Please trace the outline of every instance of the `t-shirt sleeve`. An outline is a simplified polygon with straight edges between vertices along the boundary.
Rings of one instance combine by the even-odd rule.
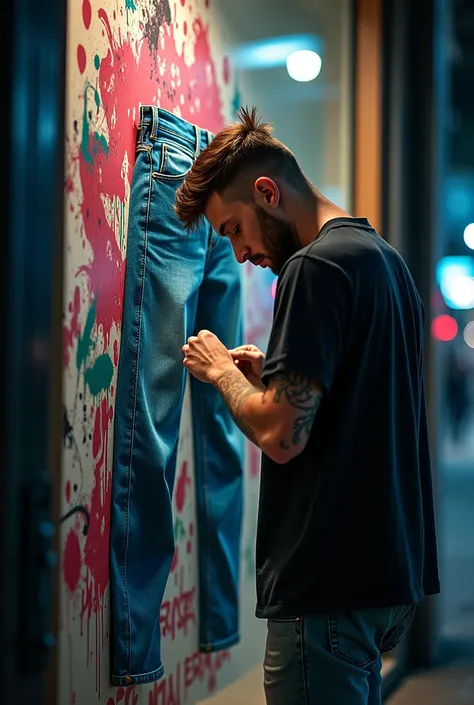
[[[326,391],[330,390],[336,371],[344,353],[351,312],[351,286],[347,275],[336,265],[327,261],[303,256],[291,259],[282,271],[277,284],[273,321],[262,376],[263,383],[267,386],[271,375],[283,372],[294,372],[306,375],[322,385]]]

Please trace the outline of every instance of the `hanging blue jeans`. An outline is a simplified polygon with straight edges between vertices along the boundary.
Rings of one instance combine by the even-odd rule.
[[[208,145],[212,135],[156,106],[141,107],[130,203],[123,320],[116,396],[110,555],[113,644],[112,684],[131,685],[155,681],[163,675],[160,647],[160,608],[174,553],[172,502],[180,420],[186,379],[181,348],[187,338],[205,327],[215,333],[229,349],[242,343],[242,298],[240,270],[228,240],[217,236],[206,221],[192,234],[185,233],[173,210],[176,191],[199,152]],[[199,575],[199,648],[205,652],[227,648],[238,641],[238,594],[243,485],[244,440],[215,387],[191,379],[192,420],[194,433],[195,473]]]

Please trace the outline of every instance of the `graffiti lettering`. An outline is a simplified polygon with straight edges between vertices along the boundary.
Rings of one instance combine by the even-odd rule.
[[[220,652],[203,654],[204,653],[195,652],[186,658],[184,662],[184,670],[185,692],[195,683],[203,680],[207,678],[207,689],[209,693],[213,692],[216,686],[217,674],[226,662],[230,660],[230,651],[225,650]]]
[[[153,689],[149,692],[149,705],[181,705],[181,678],[182,664],[178,663],[176,667],[175,673],[170,675],[158,682],[154,683]]]
[[[139,701],[139,694],[134,686],[127,688],[118,688],[115,698],[111,697],[107,700],[107,705],[138,705]]]
[[[226,662],[230,661],[230,650],[225,650],[220,652],[206,654],[195,652],[187,656],[182,662],[178,662],[174,672],[154,684],[149,693],[148,705],[185,705],[188,701],[188,690],[197,683],[205,681],[208,694],[213,692],[216,686],[218,673]]]
[[[181,567],[179,581],[179,594],[169,600],[163,602],[160,611],[160,618],[161,632],[163,637],[170,635],[172,640],[174,640],[177,632],[182,630],[186,635],[188,631],[188,623],[196,623],[196,617],[194,603],[196,592],[195,586],[188,590],[183,590],[183,567]]]

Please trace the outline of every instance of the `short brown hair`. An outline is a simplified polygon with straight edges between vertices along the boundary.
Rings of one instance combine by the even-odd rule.
[[[188,231],[195,229],[201,221],[208,201],[213,192],[221,193],[233,185],[237,186],[235,200],[247,200],[251,198],[251,178],[261,176],[288,178],[298,181],[305,178],[292,152],[272,135],[272,127],[259,119],[257,107],[251,109],[241,108],[238,114],[238,121],[228,125],[216,135],[209,146],[200,154],[177,192],[174,207],[178,217]]]

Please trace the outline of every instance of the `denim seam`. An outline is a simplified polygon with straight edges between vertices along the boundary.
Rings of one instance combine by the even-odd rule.
[[[140,294],[139,303],[137,309],[138,317],[138,321],[136,337],[136,353],[134,371],[132,422],[131,424],[130,451],[128,467],[128,476],[127,501],[125,513],[126,519],[126,526],[124,548],[124,561],[122,569],[123,584],[127,614],[127,625],[128,629],[127,640],[127,654],[128,670],[131,670],[131,624],[130,603],[127,589],[126,564],[128,550],[129,528],[129,511],[131,476],[131,469],[133,450],[136,417],[137,401],[138,369],[139,364],[141,329],[141,321],[143,302],[146,267],[147,238],[149,222],[149,214],[151,198],[152,182],[151,174],[152,172],[152,156],[150,152],[149,184],[148,193],[144,204],[145,216],[145,222],[142,257],[142,273],[140,285]]]
[[[359,668],[366,668],[374,659],[370,656],[363,661],[359,662],[349,657],[341,651],[337,629],[337,622],[330,613],[327,615],[329,631],[329,636],[333,652],[336,657],[337,658]]]
[[[210,613],[210,590],[211,578],[209,552],[210,554],[210,535],[209,531],[210,519],[209,494],[207,479],[207,467],[208,463],[207,444],[204,433],[204,429],[201,429],[201,435],[202,466],[201,470],[202,474],[202,481],[204,501],[204,507],[206,519],[206,531],[207,535],[206,550],[203,551],[206,564],[205,577],[204,575],[206,591],[205,599],[206,605],[206,618],[204,621],[201,614],[200,622],[205,622],[209,630],[210,621],[209,617]],[[206,631],[206,646],[211,643],[209,631]],[[202,399],[201,399],[200,418],[203,418]]]
[[[209,641],[202,643],[201,641],[199,644],[199,650],[206,653],[215,652],[224,649],[228,648],[233,645],[239,642],[240,638],[240,634],[238,630],[237,632],[230,637],[228,637],[225,639],[218,640],[212,643]]]
[[[113,675],[111,676],[112,685],[117,686],[122,686],[126,685],[129,686],[145,684],[161,679],[164,673],[164,668],[162,663],[159,668],[149,672],[142,674]],[[125,679],[127,679],[130,678],[130,682],[125,683]]]
[[[300,621],[295,621],[296,628],[296,632],[299,639],[300,661],[303,684],[304,704],[308,705],[308,689],[306,668],[305,651],[304,645],[305,639],[305,619],[303,616]]]
[[[199,153],[199,144],[195,146],[194,142],[185,136],[171,130],[165,128],[160,124],[158,133],[151,132],[148,138],[154,142],[160,141],[161,135],[174,137],[178,138],[178,141],[172,143],[177,146],[182,147],[185,152],[188,144],[189,147],[189,153],[194,155],[196,147]],[[147,122],[138,125],[138,129],[142,129],[146,127],[151,127],[151,122]],[[181,140],[186,143],[184,146],[181,142]]]

